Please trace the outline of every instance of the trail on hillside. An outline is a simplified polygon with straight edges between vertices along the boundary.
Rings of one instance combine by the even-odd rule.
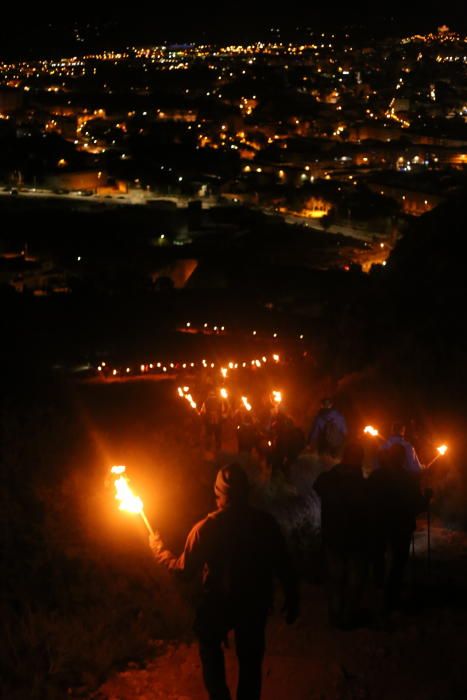
[[[465,645],[467,641],[467,535],[438,527],[433,530],[433,563],[430,575],[426,563],[426,533],[421,522],[416,537],[417,558],[411,570],[413,601],[408,611],[375,620],[373,626],[350,632],[335,631],[327,623],[325,593],[322,586],[306,584],[303,589],[303,609],[299,622],[288,628],[277,612],[272,616],[268,630],[267,652],[264,667],[264,700],[408,700],[457,700],[467,694],[467,670],[465,662]],[[196,645],[174,642],[169,643],[155,642],[155,658],[149,660],[144,668],[130,668],[113,676],[92,696],[93,700],[206,700]],[[236,667],[233,639],[226,654],[229,685],[234,690],[236,682]],[[367,603],[377,607],[377,593],[371,591]]]

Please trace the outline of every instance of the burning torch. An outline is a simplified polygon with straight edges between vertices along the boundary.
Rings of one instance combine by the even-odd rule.
[[[243,407],[249,412],[252,410],[252,407],[247,397],[246,396],[242,396],[241,399]]]
[[[142,500],[132,492],[127,479],[124,475],[126,471],[126,466],[112,466],[111,473],[119,477],[115,481],[116,496],[115,497],[120,503],[119,508],[120,510],[140,515],[150,535],[154,535],[154,532],[144,512]]]
[[[274,405],[278,407],[282,402],[283,398],[282,393],[283,392],[275,390],[273,391],[272,392],[272,401]]]
[[[377,429],[370,425],[369,425],[364,428],[364,434],[368,435],[371,437],[376,437],[385,442],[385,438],[379,433],[378,429]]]
[[[436,456],[427,464],[425,468],[427,469],[431,467],[439,458],[444,456],[447,452],[448,451],[448,447],[446,444],[442,444],[444,445],[441,445],[436,448],[437,452]]]

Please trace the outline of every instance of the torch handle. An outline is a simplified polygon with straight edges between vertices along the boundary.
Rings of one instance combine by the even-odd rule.
[[[150,535],[154,535],[154,532],[143,510],[140,513],[141,516],[144,523],[145,524]]]
[[[438,455],[432,459],[426,466],[425,469],[427,469],[429,468],[439,459],[440,455]]]

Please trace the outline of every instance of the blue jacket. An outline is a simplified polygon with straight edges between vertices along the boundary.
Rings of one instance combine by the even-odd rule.
[[[409,472],[416,475],[421,474],[422,466],[414,448],[406,439],[399,435],[393,435],[382,445],[381,450],[386,450],[395,445],[400,445],[404,448],[406,457],[405,462],[405,469]],[[380,467],[379,463],[376,467]]]
[[[325,426],[329,421],[334,423],[342,434],[343,437],[347,435],[347,426],[344,418],[334,407],[329,409],[321,409],[315,418],[308,437],[308,443],[316,443],[320,435],[323,433]]]

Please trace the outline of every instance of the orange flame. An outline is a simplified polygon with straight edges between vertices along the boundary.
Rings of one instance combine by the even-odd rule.
[[[113,466],[111,469],[111,473],[116,474],[121,474],[125,472],[126,471],[126,467],[122,465],[118,466]]]
[[[373,426],[369,425],[364,428],[364,433],[373,437],[377,437],[379,435],[379,431],[375,428]]]
[[[437,450],[440,456],[444,456],[448,450],[448,446],[444,444],[437,447]]]
[[[185,397],[189,404],[190,404],[191,408],[195,409],[197,408],[197,404],[196,403],[193,399],[192,395],[188,393]]]
[[[127,478],[122,475],[126,472],[126,466],[115,466],[111,468],[111,473],[121,476],[115,480],[116,500],[119,501],[119,509],[130,513],[140,515],[148,531],[151,535],[155,534],[144,512],[142,500],[134,494],[129,486]]]
[[[119,510],[125,511],[136,514],[141,514],[143,510],[143,503],[141,499],[133,493],[128,484],[128,480],[124,476],[120,476],[115,482],[116,498],[119,502]]]
[[[248,411],[252,411],[252,407],[248,400],[248,398],[244,396],[242,396],[241,400],[245,409]]]
[[[279,404],[281,403],[283,399],[281,391],[274,390],[272,393],[272,396],[274,403]]]
[[[220,394],[223,399],[227,399],[228,397],[228,392],[225,388],[221,388],[220,390]]]

